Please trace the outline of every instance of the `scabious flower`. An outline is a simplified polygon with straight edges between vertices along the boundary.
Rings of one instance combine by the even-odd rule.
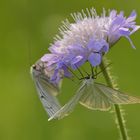
[[[129,41],[132,47],[135,48],[130,38],[131,33],[132,34],[140,28],[140,26],[136,25],[135,22],[136,17],[136,13],[134,10],[127,19],[121,11],[118,15],[116,10],[111,10],[107,16],[105,10],[103,10],[102,16],[98,16],[94,8],[90,9],[90,10],[86,9],[86,14],[82,9],[82,13],[76,13],[72,14],[73,20],[74,18],[74,23],[70,23],[67,19],[60,28],[60,35],[57,35],[55,40],[53,44],[50,46],[49,51],[50,49],[50,54],[45,54],[41,59],[41,61],[46,62],[47,62],[47,67],[48,69],[52,69],[54,73],[52,77],[52,81],[59,82],[60,79],[66,76],[67,77],[71,76],[69,69],[76,69],[88,61],[93,67],[100,65],[102,58],[103,54],[107,53],[108,52],[110,47],[111,47],[122,37],[126,37]]]

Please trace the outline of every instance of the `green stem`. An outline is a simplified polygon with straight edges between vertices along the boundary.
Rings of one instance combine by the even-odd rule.
[[[117,105],[114,105],[115,112],[117,120],[117,124],[122,138],[122,140],[128,140],[129,138],[127,133],[127,129],[126,128],[123,114],[121,112],[120,106],[116,104]],[[107,68],[105,68],[108,62],[106,61],[108,60],[103,60],[100,66],[100,67],[102,71],[107,84],[108,84],[109,87],[114,88],[115,88],[116,83],[114,83],[113,79],[110,73],[109,67]]]

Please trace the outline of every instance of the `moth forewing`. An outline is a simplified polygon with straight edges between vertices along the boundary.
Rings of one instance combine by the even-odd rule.
[[[68,103],[64,105],[61,109],[48,119],[49,121],[56,117],[58,117],[58,119],[60,119],[64,118],[64,117],[69,115],[73,110],[74,108],[77,104],[77,102],[78,104],[81,97],[84,93],[83,90],[85,89],[86,81],[85,79],[82,83],[82,84],[76,93],[70,100]]]
[[[47,113],[48,113],[49,117],[53,116],[59,109],[60,111],[61,106],[58,100],[55,96],[57,93],[58,95],[58,88],[49,81],[49,77],[48,77],[43,73],[41,68],[39,69],[35,69],[37,68],[33,66],[32,68],[31,66],[31,71],[32,77],[35,83],[35,85],[37,89],[39,97],[43,105],[43,106]],[[56,116],[53,118],[57,118]]]

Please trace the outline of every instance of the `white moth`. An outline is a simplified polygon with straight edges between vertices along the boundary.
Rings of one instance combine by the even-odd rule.
[[[31,67],[31,71],[32,77],[35,83],[35,85],[37,89],[39,97],[43,105],[43,106],[45,109],[49,116],[50,117],[57,118],[56,114],[54,117],[54,115],[58,110],[60,110],[61,106],[57,98],[56,97],[56,96],[59,92],[60,85],[55,85],[50,82],[50,80],[49,73],[46,72],[44,66],[46,64],[40,61],[39,60],[36,64]]]
[[[70,114],[68,113],[71,113],[75,106],[78,102],[82,105],[92,110],[97,110],[106,111],[110,109],[113,104],[129,104],[140,103],[140,99],[139,99],[135,97],[124,94],[121,92],[117,90],[111,88],[102,84],[94,82],[94,79],[91,77],[84,79],[80,87],[76,93],[68,103],[66,104],[59,110],[53,115],[49,118],[49,121],[57,117],[57,118],[61,119],[66,116]]]

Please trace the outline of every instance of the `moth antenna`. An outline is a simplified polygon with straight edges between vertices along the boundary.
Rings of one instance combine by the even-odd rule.
[[[87,75],[89,78],[90,74],[83,68],[81,68]]]
[[[69,67],[65,64],[64,64],[73,75],[79,80],[81,79],[69,68]]]
[[[74,83],[77,84],[77,83],[74,79],[74,78],[69,77],[65,77],[69,79]],[[78,80],[79,80],[79,79],[78,78]]]
[[[106,65],[103,70],[100,71],[95,74],[95,76],[99,75],[100,74],[105,70],[107,69],[105,68],[107,68],[113,63],[110,63]]]
[[[81,74],[82,78],[85,78],[81,70],[79,69],[81,68],[79,68],[75,65],[80,74]]]
[[[94,67],[90,64],[92,77],[94,77],[94,68],[93,70]]]
[[[97,69],[99,67],[96,66],[94,71],[95,71],[94,75],[94,79],[98,78],[97,77],[97,72],[98,74]]]

